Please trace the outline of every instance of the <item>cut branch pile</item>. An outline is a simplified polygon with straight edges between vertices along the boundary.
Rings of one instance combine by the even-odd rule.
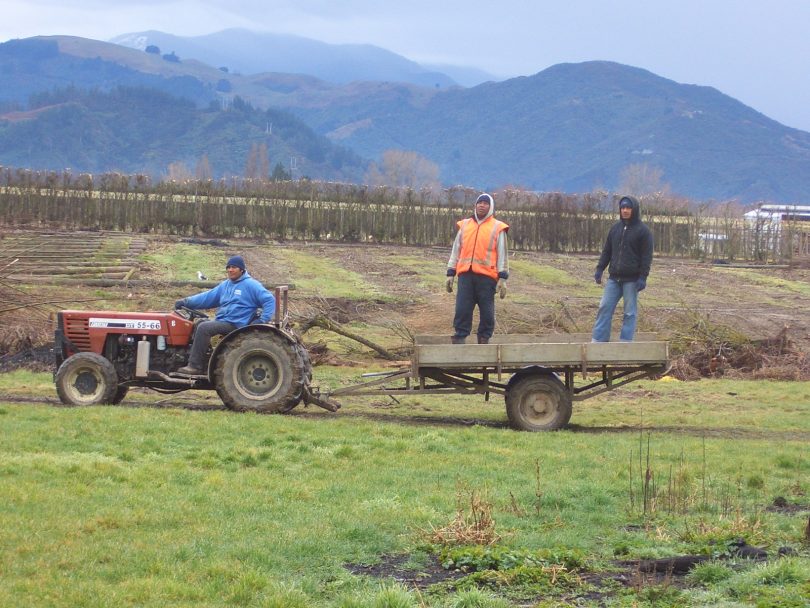
[[[298,331],[302,336],[312,329],[317,328],[331,332],[354,341],[372,350],[378,356],[389,361],[397,361],[408,355],[400,349],[394,350],[387,348],[352,330],[335,318],[341,315],[341,310],[334,310],[328,301],[322,298],[318,298],[308,306],[305,313],[295,313],[291,315],[296,322]],[[316,343],[316,355],[313,359],[313,364],[319,361],[335,364],[337,363],[333,357],[329,357],[327,345],[321,343]],[[391,331],[409,344],[407,351],[413,343],[413,336],[404,325],[395,323],[390,326]]]
[[[300,332],[303,334],[315,326],[325,330],[330,331],[355,341],[373,350],[383,358],[389,360],[395,360],[399,357],[380,345],[375,343],[352,331],[347,329],[339,323],[333,320],[324,314],[318,314],[307,319],[300,324]]]
[[[693,380],[706,377],[722,377],[743,379],[810,380],[810,358],[807,353],[796,347],[790,337],[790,327],[785,325],[776,336],[763,340],[751,340],[725,326],[709,324],[706,318],[701,323],[694,325],[691,339],[682,331],[672,340],[673,350],[680,353],[673,361],[671,375],[682,380]]]

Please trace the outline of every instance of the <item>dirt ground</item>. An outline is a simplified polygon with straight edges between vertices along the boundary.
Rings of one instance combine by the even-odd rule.
[[[799,344],[810,346],[810,270],[799,268],[739,268],[689,260],[656,257],[647,290],[640,297],[640,330],[657,331],[666,336],[679,329],[665,322],[678,315],[705,317],[714,323],[729,325],[753,339],[765,339],[776,335],[787,325],[792,337]],[[591,256],[512,252],[513,268],[509,283],[509,297],[497,303],[498,333],[507,333],[513,326],[523,331],[546,329],[589,332],[601,292],[592,279],[597,257]],[[451,330],[454,298],[444,292],[443,275],[449,249],[372,246],[355,247],[315,245],[310,249],[333,260],[340,266],[361,274],[386,292],[410,303],[403,311],[401,302],[390,307],[401,312],[406,323],[418,333],[440,333]],[[416,270],[398,269],[393,273],[385,258],[402,256],[424,258],[426,267],[439,267],[438,289],[426,290]],[[551,267],[569,275],[575,281],[566,285],[523,276],[513,261],[540,267]],[[260,266],[267,261],[256,260],[253,265]]]
[[[677,361],[676,370],[683,378],[722,374],[734,367],[742,376],[767,366],[761,377],[805,379],[810,375],[810,269],[801,266],[739,267],[732,264],[704,263],[688,259],[655,257],[647,290],[640,295],[639,331],[655,331],[661,339],[670,340],[674,355],[690,356]],[[408,247],[307,245],[307,249],[363,276],[365,280],[396,298],[395,302],[334,303],[336,315],[345,322],[349,317],[372,324],[400,322],[414,334],[451,334],[455,296],[446,293],[443,286],[448,249],[436,248],[421,249]],[[512,252],[508,298],[496,301],[497,319],[496,333],[544,334],[590,332],[602,290],[592,279],[597,256]],[[620,309],[614,318],[614,331],[620,327]],[[414,261],[410,267],[401,265],[402,258]]]
[[[653,331],[672,343],[674,353],[701,352],[693,367],[722,369],[739,354],[730,347],[741,340],[772,341],[767,345],[790,353],[790,365],[806,368],[805,354],[810,352],[810,268],[798,266],[752,268],[682,259],[655,257],[647,289],[640,296],[639,331]],[[317,284],[325,277],[311,276],[288,261],[297,251],[328,261],[333,267],[347,270],[382,297],[330,297],[330,293],[299,287],[291,294],[291,310],[299,316],[306,316],[313,306],[326,306],[332,318],[342,323],[362,323],[375,329],[370,333],[382,340],[398,325],[413,334],[450,334],[455,298],[444,290],[444,277],[449,248],[311,243],[262,243],[236,240],[225,243],[199,243],[199,247],[217,246],[217,251],[242,251],[252,274],[267,284],[300,282],[304,277]],[[80,275],[68,283],[49,283],[47,277],[19,270],[22,264],[14,259],[33,261],[33,253],[44,249],[42,232],[22,232],[0,236],[0,356],[8,357],[27,349],[45,346],[52,335],[54,314],[60,308],[98,308],[97,300],[108,300],[132,310],[168,310],[176,297],[201,290],[195,286],[168,286],[142,265],[131,281],[114,281],[107,286],[82,286]],[[602,289],[592,282],[596,256],[524,252],[513,252],[510,258],[511,273],[507,298],[496,301],[497,319],[496,333],[590,332]],[[136,267],[132,254],[181,239],[137,235],[138,252],[121,252],[121,257]],[[68,267],[77,265],[62,236],[63,262]],[[392,344],[402,340],[402,336],[390,336]],[[621,323],[617,312],[614,329]]]
[[[623,587],[638,590],[652,586],[672,586],[679,589],[689,588],[692,583],[685,577],[695,566],[710,559],[708,555],[680,555],[660,559],[614,560],[607,569],[599,572],[584,570],[575,573],[583,588],[577,593],[555,599],[578,606],[579,600],[606,606],[617,594],[619,588]],[[353,574],[377,578],[383,580],[392,580],[427,593],[432,585],[440,584],[454,588],[470,571],[464,570],[446,570],[435,556],[429,556],[417,565],[412,563],[411,556],[407,554],[394,555],[381,555],[378,561],[372,564],[344,564],[344,568]],[[766,550],[748,544],[741,538],[731,543],[718,561],[740,559],[763,562],[774,555],[794,555],[796,551],[786,546],[773,550],[770,555]],[[531,599],[532,604],[548,598],[536,597]],[[803,513],[808,509],[799,506],[794,512]],[[774,504],[765,510],[779,509]],[[784,501],[784,498],[778,497],[775,502]]]

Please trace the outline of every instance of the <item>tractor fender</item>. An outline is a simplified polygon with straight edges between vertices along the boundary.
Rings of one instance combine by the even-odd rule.
[[[304,348],[302,344],[295,334],[287,330],[282,329],[270,324],[252,324],[237,329],[229,333],[222,338],[213,350],[208,366],[209,378],[216,365],[216,361],[226,345],[238,336],[247,333],[268,333],[280,336],[292,345],[300,348]]]
[[[542,375],[550,376],[554,378],[562,385],[562,382],[557,375],[550,369],[542,366],[532,365],[521,369],[512,376],[507,383],[507,391],[513,387],[518,382],[527,376]]]

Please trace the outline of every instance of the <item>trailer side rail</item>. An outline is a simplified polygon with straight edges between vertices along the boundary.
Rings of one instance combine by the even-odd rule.
[[[334,390],[328,396],[404,396],[434,394],[483,394],[488,400],[490,393],[504,395],[508,417],[513,428],[532,431],[562,429],[571,417],[571,402],[585,400],[638,380],[664,374],[668,369],[669,348],[667,342],[653,341],[646,335],[642,336],[649,341],[592,343],[587,335],[523,336],[510,335],[494,336],[490,344],[451,344],[446,336],[417,336],[410,366],[391,371],[364,375],[375,379]]]
[[[353,395],[358,396],[378,396],[383,395],[400,396],[434,394],[505,394],[508,384],[491,379],[507,374],[521,373],[526,367],[496,370],[496,368],[476,368],[456,370],[446,370],[438,368],[420,368],[416,375],[409,367],[387,374],[381,378],[344,387],[330,392],[329,397]],[[576,385],[576,376],[582,373],[579,367],[565,366],[542,369],[563,377],[565,386],[573,401],[581,401],[639,380],[657,376],[666,372],[666,365],[645,365],[631,368],[610,368],[604,365],[597,370],[590,370],[593,380],[583,385]],[[396,386],[390,385],[404,381],[404,385]]]

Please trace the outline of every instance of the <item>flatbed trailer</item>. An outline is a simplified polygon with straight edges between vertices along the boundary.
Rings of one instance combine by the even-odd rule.
[[[667,371],[669,363],[669,342],[656,340],[655,334],[639,333],[634,342],[618,342],[591,343],[589,334],[515,335],[494,335],[488,344],[451,344],[448,336],[415,336],[414,350],[409,366],[386,372],[364,375],[375,379],[332,391],[328,397],[384,395],[399,396],[434,394],[483,394],[487,400],[490,394],[504,394],[508,419],[514,429],[529,431],[554,430],[564,428],[572,416],[572,402],[583,400],[641,379],[662,375]]]

